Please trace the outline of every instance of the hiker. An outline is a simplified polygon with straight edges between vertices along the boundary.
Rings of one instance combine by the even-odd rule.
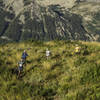
[[[24,63],[22,58],[18,63],[18,77],[20,77],[21,73],[23,70],[23,65]]]
[[[24,50],[23,54],[22,52],[22,57],[21,57],[24,63],[26,62],[26,59],[28,55],[26,51]]]
[[[81,53],[80,52],[80,48],[81,49],[76,43],[75,52],[77,54]]]
[[[47,61],[50,55],[50,52],[47,47],[46,51],[46,55]]]

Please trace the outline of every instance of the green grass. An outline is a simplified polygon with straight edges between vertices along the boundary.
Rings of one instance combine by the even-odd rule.
[[[92,43],[85,42],[81,42],[73,41],[75,42],[67,41],[61,41],[41,42],[37,41],[37,42],[33,41],[33,42],[29,41],[28,42],[14,43],[10,43],[3,45],[0,46],[0,100],[100,100],[100,43],[90,42]],[[16,75],[12,73],[12,69],[16,69],[17,67],[17,63],[20,59],[22,53],[24,49],[26,50],[29,56],[27,60],[27,64],[24,70],[22,78],[18,79]],[[45,52],[46,48],[47,48],[51,51],[51,55],[49,59],[47,60],[46,61]],[[75,51],[75,45],[77,44],[81,47],[81,51],[80,54],[75,54],[74,49]]]

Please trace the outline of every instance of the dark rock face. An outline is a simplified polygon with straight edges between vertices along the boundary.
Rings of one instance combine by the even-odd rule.
[[[0,36],[3,35],[3,32],[4,34],[7,29],[9,25],[9,22],[4,19],[8,17],[13,17],[11,16],[13,15],[7,12],[2,9],[0,9]]]
[[[71,13],[67,11],[63,8],[62,8],[58,5],[52,5],[47,8],[43,7],[40,6],[33,3],[32,5],[29,3],[25,3],[25,5],[29,6],[28,8],[29,9],[25,9],[16,16],[15,16],[14,12],[13,14],[13,9],[11,9],[12,12],[8,12],[5,10],[1,8],[0,9],[0,20],[1,18],[0,27],[0,36],[5,36],[15,41],[25,40],[30,39],[43,40],[47,41],[50,40],[59,39],[76,40],[83,40],[87,41],[92,40],[92,36],[91,35],[87,33],[82,24],[82,18],[78,15]],[[5,18],[8,19],[10,20],[5,20]]]

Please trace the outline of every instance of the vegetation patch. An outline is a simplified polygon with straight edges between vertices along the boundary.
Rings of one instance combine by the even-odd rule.
[[[5,44],[0,46],[0,91],[2,91],[0,94],[0,100],[5,100],[3,99],[10,100],[39,100],[91,100],[99,100],[100,96],[99,91],[100,93],[100,84],[99,86],[100,78],[100,49],[99,43],[92,43],[84,42],[72,41],[74,42],[68,41],[60,41],[54,40],[56,41],[46,42],[37,41],[29,40],[31,41],[27,41],[18,43],[11,43]],[[28,57],[26,65],[22,73],[22,77],[18,79],[16,70],[18,66],[17,65],[17,64],[21,57],[21,55],[24,49],[26,50],[29,56]],[[48,60],[46,58],[45,53],[47,47],[51,52],[51,54]],[[75,52],[76,44],[81,47],[80,52],[81,53],[76,54]]]

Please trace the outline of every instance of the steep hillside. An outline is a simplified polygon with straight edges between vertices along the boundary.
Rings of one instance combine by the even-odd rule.
[[[38,0],[38,3],[42,5],[43,6],[54,5],[58,5],[58,4],[63,7],[68,8],[70,8],[74,6],[76,1],[77,0]]]
[[[1,7],[0,8],[0,20],[1,18],[0,27],[0,34],[2,39],[5,38],[16,41],[24,40],[32,38],[32,39],[39,40],[47,40],[45,41],[57,39],[78,40],[92,41],[96,40],[99,41],[99,30],[97,26],[95,30],[96,32],[97,30],[96,34],[91,28],[90,31],[87,30],[84,25],[84,21],[82,20],[84,16],[79,16],[82,14],[74,13],[78,11],[79,10],[74,10],[74,6],[75,8],[76,9],[82,5],[74,3],[77,0],[67,0],[65,3],[65,0],[61,1],[61,0],[56,1],[51,1],[49,0],[47,4],[46,2],[48,1],[44,0],[28,0],[30,1],[24,0],[11,0],[9,1],[5,0],[1,0],[0,3]],[[98,15],[100,14],[97,14],[96,19],[95,17],[94,16],[94,20],[99,20]],[[99,25],[96,22],[95,26]],[[72,11],[72,6],[73,8],[74,11]],[[84,5],[84,3],[81,4]],[[69,6],[66,5],[68,4]],[[92,21],[91,24],[93,23]],[[88,28],[90,28],[89,26]],[[84,10],[84,7],[83,8]]]
[[[34,38],[38,40],[52,40],[57,38],[60,39],[73,39],[80,40],[78,39],[84,40],[88,40],[90,39],[86,36],[86,32],[82,26],[82,22],[81,17],[78,16],[74,14],[72,14],[66,11],[64,13],[62,10],[59,6],[53,6],[53,5],[47,8],[45,8],[41,7],[41,9],[37,8],[33,8],[38,12],[31,13],[31,15],[29,10],[24,12],[11,23],[9,27],[5,33],[4,35],[5,35],[15,40],[20,40],[18,39],[24,40],[30,38]],[[22,22],[22,19],[20,22],[19,18],[24,18]]]
[[[100,2],[87,2],[89,3],[85,2],[81,2],[83,3],[80,3],[73,7],[71,11],[72,12],[76,14],[80,15],[84,18],[83,19],[82,23],[83,21],[83,25],[85,29],[89,34],[90,32],[95,41],[100,41]]]
[[[0,100],[99,100],[100,98],[100,43],[90,43],[63,41],[55,41],[44,43],[45,42],[33,41],[26,41],[28,42],[16,43],[11,43],[4,45],[0,45]],[[21,75],[22,77],[18,79],[16,74],[14,71],[17,67],[17,63],[20,59],[22,53],[24,49],[26,50],[29,56],[28,55],[27,63],[22,74]],[[48,60],[47,60],[45,56],[45,51],[48,47],[52,54]],[[81,51],[80,54],[75,54],[75,47],[77,43],[81,47]]]

